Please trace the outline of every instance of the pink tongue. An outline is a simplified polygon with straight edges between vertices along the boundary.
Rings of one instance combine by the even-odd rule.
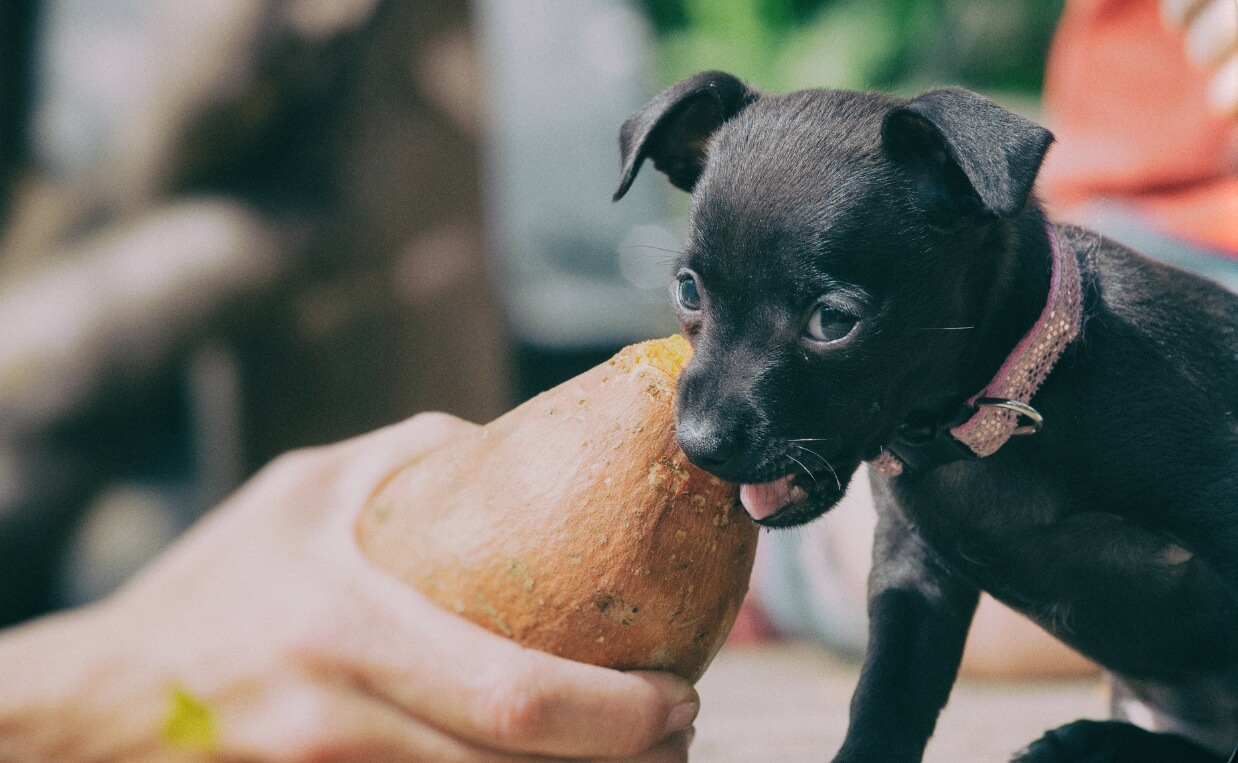
[[[740,501],[750,516],[756,520],[761,520],[773,515],[780,509],[792,501],[792,494],[791,475],[772,482],[757,484],[743,484],[740,488]]]

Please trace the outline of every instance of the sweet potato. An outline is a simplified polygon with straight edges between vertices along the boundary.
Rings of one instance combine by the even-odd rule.
[[[673,419],[675,380],[692,352],[686,341],[677,336],[630,346],[601,365],[533,399],[491,423],[397,472],[372,498],[358,523],[359,540],[370,559],[450,610],[525,645],[577,660],[619,669],[662,669],[697,681],[727,636],[746,590],[757,539],[757,528],[738,505],[737,488],[691,466],[675,442]]]

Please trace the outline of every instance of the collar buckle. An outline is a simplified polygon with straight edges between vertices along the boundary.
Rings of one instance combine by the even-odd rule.
[[[894,440],[886,448],[902,461],[913,471],[926,471],[958,460],[975,460],[980,457],[970,448],[954,436],[951,430],[971,418],[979,408],[990,407],[1013,411],[1021,417],[1021,423],[1011,432],[1012,436],[1030,435],[1039,432],[1045,422],[1043,416],[1030,404],[1003,398],[983,397],[974,401],[974,407],[962,406],[952,421],[924,426],[914,426],[903,424]]]
[[[1016,400],[1002,398],[982,397],[975,401],[976,407],[994,407],[1013,411],[1027,421],[1026,425],[1022,423],[1009,433],[1013,436],[1020,436],[1034,434],[1040,431],[1044,423],[1044,418],[1037,410],[1030,405]]]
[[[897,436],[886,448],[913,471],[925,471],[959,460],[973,460],[979,457],[952,435],[951,429],[970,418],[975,410],[963,405],[951,421],[915,426],[904,423],[899,428]]]

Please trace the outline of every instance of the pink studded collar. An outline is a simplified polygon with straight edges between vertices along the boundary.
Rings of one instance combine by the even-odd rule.
[[[967,401],[967,409],[975,411],[963,421],[944,430],[930,441],[921,443],[895,440],[869,465],[887,476],[897,476],[907,468],[923,470],[960,458],[972,457],[983,458],[996,452],[1013,436],[1037,432],[1043,422],[1039,413],[1030,405],[1030,401],[1071,341],[1078,335],[1081,322],[1081,285],[1078,264],[1072,252],[1064,252],[1052,227],[1046,226],[1051,250],[1052,273],[1046,304],[1037,321],[1016,346],[986,387]]]

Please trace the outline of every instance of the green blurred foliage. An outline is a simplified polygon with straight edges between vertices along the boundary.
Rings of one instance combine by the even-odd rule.
[[[760,88],[781,91],[810,87],[829,87],[914,92],[933,85],[956,84],[1017,98],[1035,98],[1042,85],[1046,51],[1064,0],[642,0],[658,34],[658,78],[665,84],[699,70],[715,68],[731,72]]]

